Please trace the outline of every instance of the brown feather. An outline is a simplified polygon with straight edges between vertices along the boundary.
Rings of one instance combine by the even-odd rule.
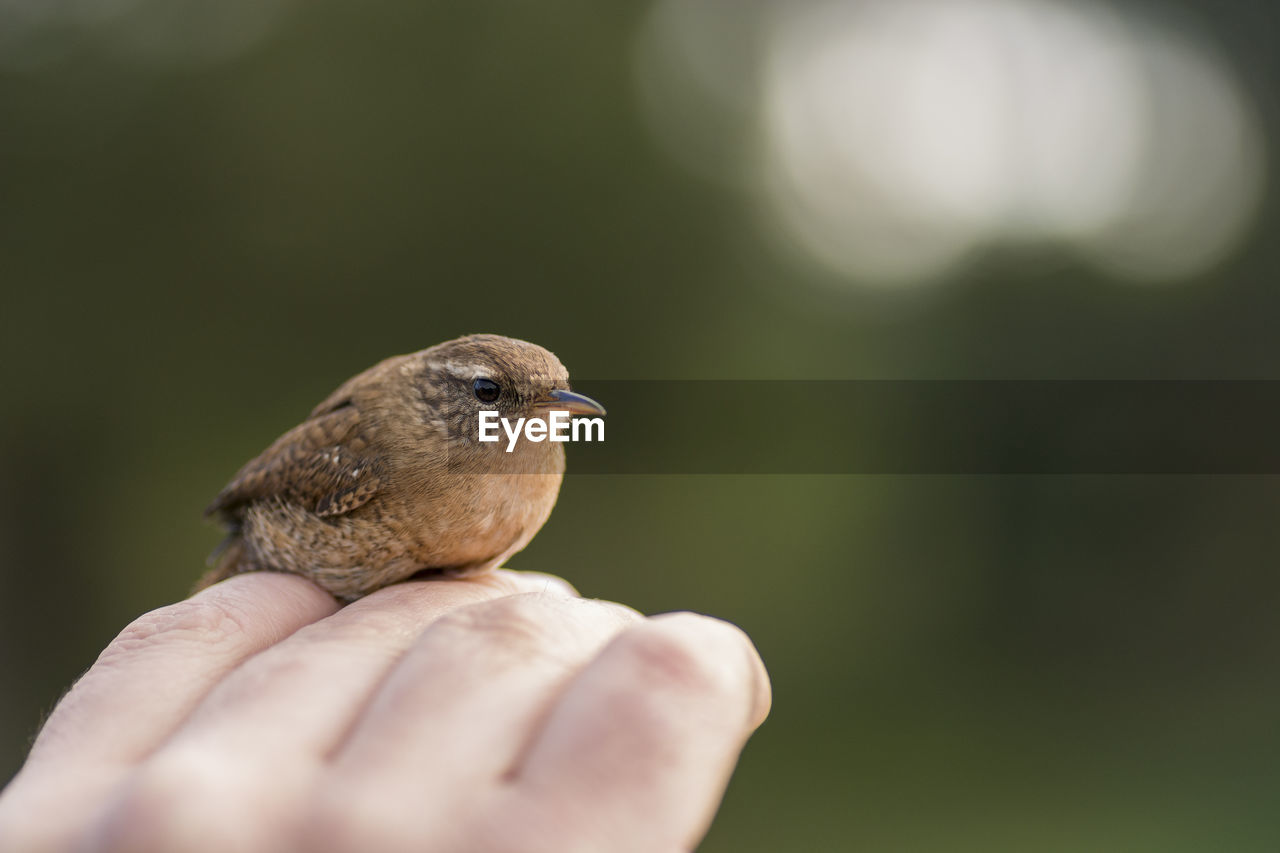
[[[245,465],[206,510],[206,514],[220,513],[230,522],[243,516],[243,508],[251,502],[278,498],[297,503],[322,516],[340,515],[355,509],[373,497],[381,483],[381,459],[369,454],[369,442],[360,430],[360,414],[354,405],[347,404],[308,419],[283,435],[260,455]]]

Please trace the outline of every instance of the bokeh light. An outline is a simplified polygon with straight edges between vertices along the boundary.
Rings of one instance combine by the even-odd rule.
[[[1147,281],[1181,280],[1204,273],[1237,246],[1253,218],[1264,179],[1263,142],[1256,115],[1225,61],[1189,36],[1101,5],[1008,0],[933,0],[776,3],[755,8],[753,28],[740,21],[727,30],[708,25],[711,17],[729,18],[714,0],[661,0],[642,38],[638,68],[645,105],[665,104],[647,113],[664,146],[697,170],[720,176],[740,162],[737,181],[760,192],[770,222],[795,244],[854,284],[887,285],[941,280],[976,249],[1029,242],[1068,246],[1116,277]],[[727,145],[749,110],[756,130],[754,159],[716,148],[717,138]],[[666,83],[668,98],[652,95]]]

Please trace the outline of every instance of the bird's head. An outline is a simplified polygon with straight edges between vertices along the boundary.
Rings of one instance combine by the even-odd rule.
[[[450,444],[460,460],[465,458],[474,463],[480,454],[505,470],[522,457],[563,456],[562,444],[545,440],[536,442],[520,438],[511,452],[507,452],[508,437],[499,425],[497,442],[480,442],[481,413],[491,412],[490,421],[504,421],[513,427],[521,421],[547,420],[552,411],[568,412],[570,416],[601,417],[606,412],[599,403],[570,389],[568,371],[555,355],[537,344],[497,335],[481,334],[454,339],[423,351],[424,363],[418,384],[443,423]]]

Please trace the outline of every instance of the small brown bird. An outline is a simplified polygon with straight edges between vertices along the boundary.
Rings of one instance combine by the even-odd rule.
[[[569,390],[567,370],[552,353],[534,344],[495,335],[473,335],[386,360],[347,381],[294,427],[241,469],[205,512],[218,514],[231,531],[215,566],[198,581],[197,590],[241,572],[260,570],[292,572],[304,575],[346,602],[425,570],[462,576],[492,569],[526,546],[548,518],[555,503],[566,464],[562,442],[519,440],[509,453],[506,441],[479,442],[479,412],[490,409],[514,423],[517,417],[544,420],[551,409],[600,417],[606,412],[597,402]]]

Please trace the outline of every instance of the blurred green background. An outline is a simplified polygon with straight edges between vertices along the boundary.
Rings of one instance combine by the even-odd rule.
[[[69,2],[0,4],[0,237],[5,385],[0,453],[0,779],[16,771],[41,716],[119,628],[141,612],[184,596],[220,534],[199,513],[229,476],[346,377],[382,358],[472,331],[499,332],[547,345],[580,377],[604,379],[769,378],[1280,378],[1275,196],[1264,188],[1278,117],[1274,12],[1256,0],[1103,6],[968,2],[970,30],[942,22],[937,5],[915,3],[930,61],[940,56],[956,144],[928,98],[907,104],[848,65],[849,85],[813,89],[878,95],[845,149],[760,128],[802,100],[787,94],[785,69],[831,48],[796,37],[772,54],[767,40],[813,4],[511,2]],[[563,573],[585,593],[656,611],[691,608],[739,622],[756,640],[775,680],[775,712],[748,747],[704,850],[1247,851],[1280,846],[1280,634],[1276,479],[1265,477],[571,476],[551,522],[511,566]],[[1138,65],[1150,97],[1095,111],[1116,89],[1098,67],[1130,67],[1080,35],[1124,33],[1177,50]],[[994,85],[1055,56],[1070,98],[1032,89],[983,100]],[[1090,188],[1099,161],[1113,163],[1088,199],[1026,195],[1035,174]],[[839,180],[870,163],[881,184],[850,202]],[[910,184],[915,205],[867,225],[886,193]],[[1060,111],[1106,121],[1078,148],[1077,130],[1051,124]],[[974,135],[1013,116],[1026,133]],[[1048,139],[1021,159],[1007,139]],[[812,182],[810,151],[836,151]],[[850,33],[892,31],[853,17]],[[881,41],[888,68],[906,54]]]

